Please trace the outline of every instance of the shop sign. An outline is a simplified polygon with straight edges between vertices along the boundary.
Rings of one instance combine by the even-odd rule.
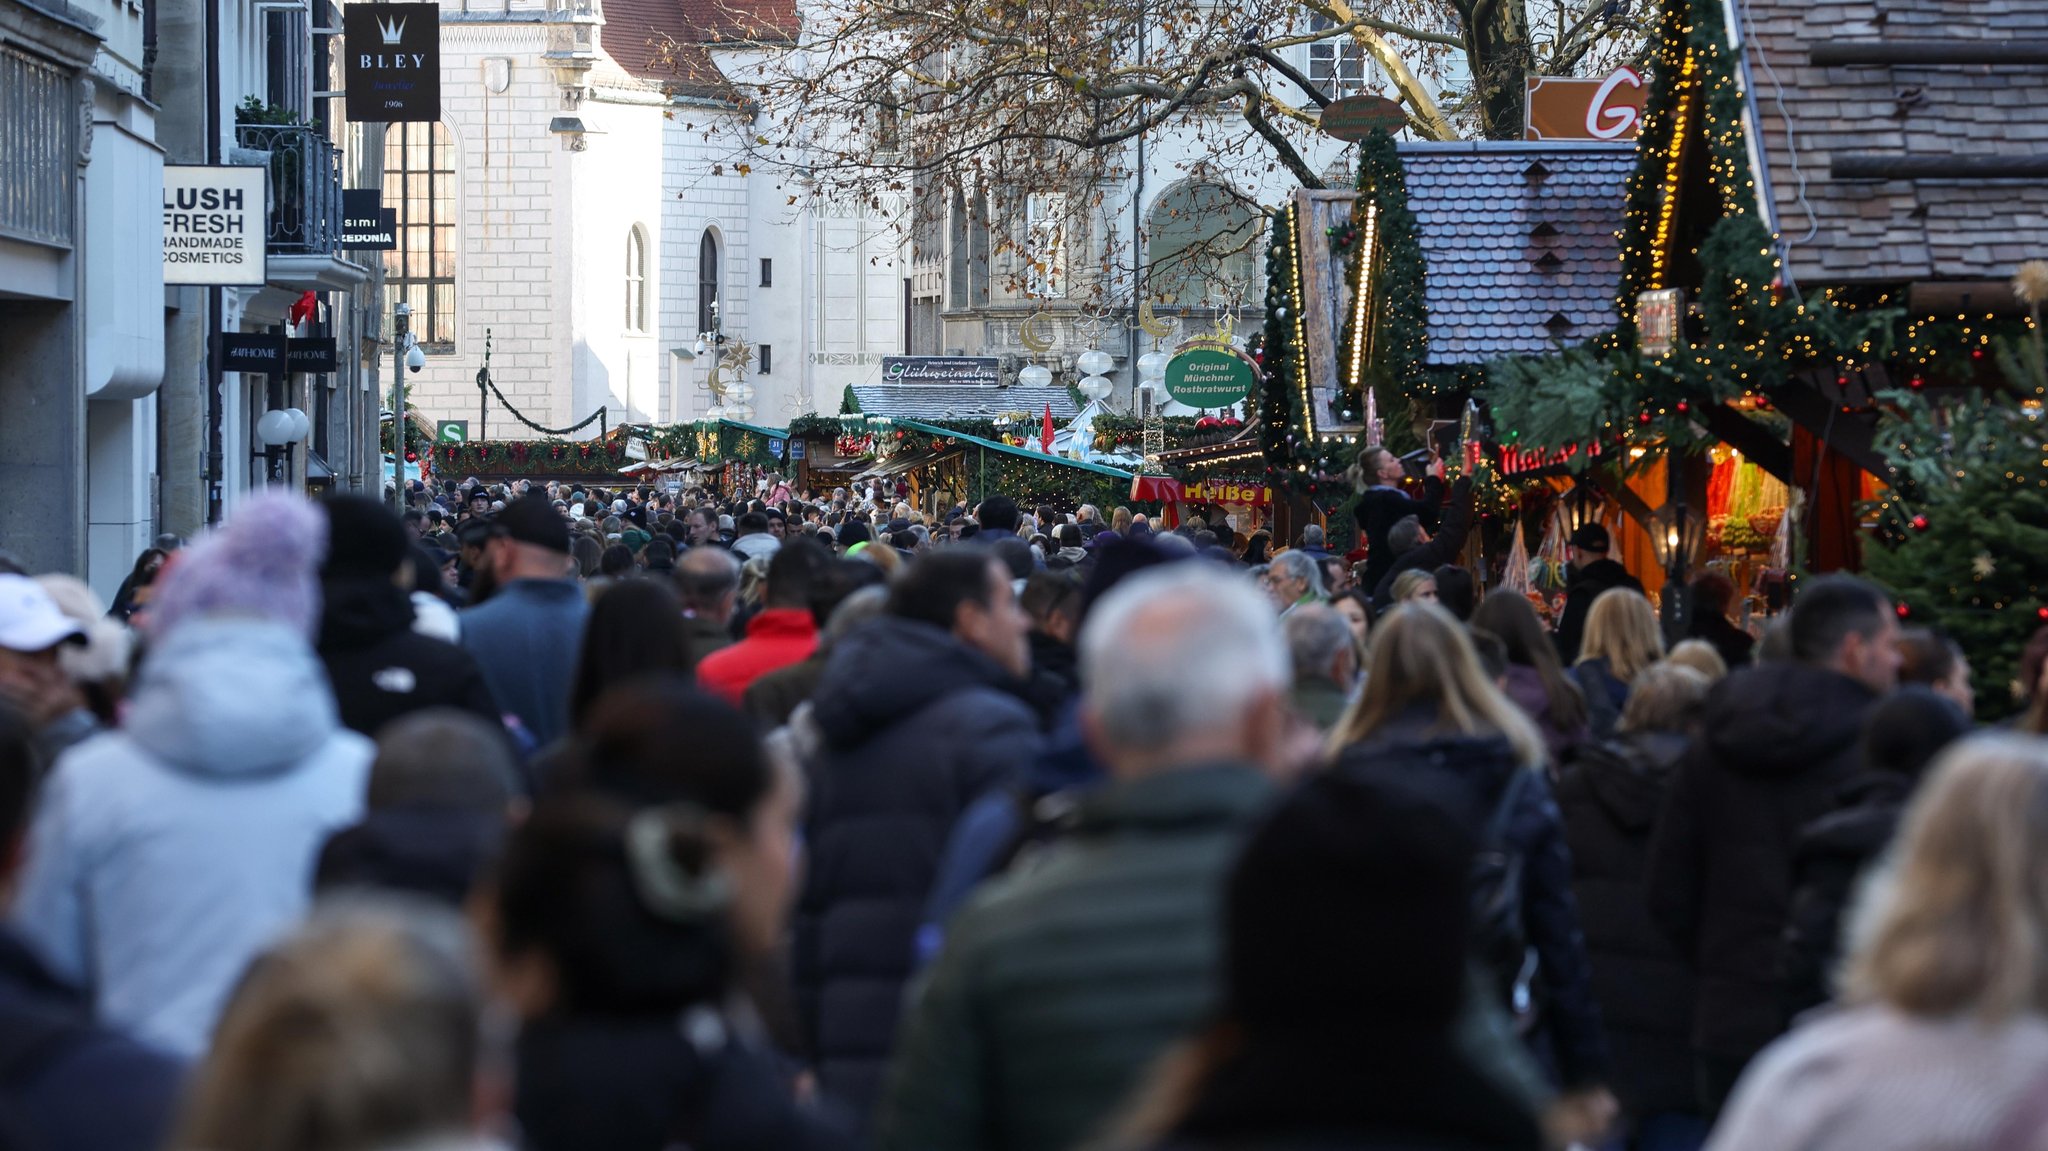
[[[770,438],[768,443],[769,451],[772,457],[780,460],[784,454],[785,441],[780,439]]]
[[[287,371],[287,339],[281,334],[257,333],[224,333],[220,335],[221,365],[223,371],[281,374]]]
[[[259,165],[237,166],[167,165],[163,168],[164,283],[224,286],[262,286],[266,281],[266,167]]]
[[[806,443],[800,439],[792,438],[789,442],[789,458],[793,461],[806,459]]]
[[[882,379],[884,383],[897,384],[968,385],[994,387],[1000,383],[999,359],[992,357],[883,356],[882,361]]]
[[[468,426],[466,420],[439,420],[436,425],[436,442],[444,444],[462,444],[468,441]]]
[[[1662,289],[1638,294],[1636,320],[1639,351],[1648,356],[1661,356],[1669,354],[1678,346],[1681,321],[1685,305],[1683,289]]]
[[[1196,409],[1218,409],[1236,404],[1246,397],[1252,386],[1254,374],[1251,364],[1235,354],[1213,348],[1198,348],[1177,354],[1168,364],[1164,381],[1168,395],[1174,400]]]
[[[343,190],[343,228],[340,245],[344,250],[365,251],[396,250],[396,210],[382,207],[381,192],[375,189]]]
[[[1525,139],[1533,141],[1634,141],[1640,130],[1648,89],[1642,76],[1632,68],[1623,67],[1605,78],[1528,77],[1525,105]]]
[[[1503,476],[1514,476],[1563,470],[1584,451],[1590,458],[1599,458],[1603,452],[1597,442],[1584,449],[1576,443],[1563,448],[1542,450],[1529,450],[1506,444],[1499,449],[1498,469]]]
[[[1180,498],[1184,502],[1226,504],[1266,507],[1272,505],[1272,490],[1264,485],[1231,483],[1216,481],[1202,481],[1183,484]]]
[[[343,7],[346,107],[348,119],[359,122],[394,122],[435,121],[441,117],[439,5],[430,3],[353,3]]]
[[[336,371],[338,354],[337,341],[334,337],[316,337],[312,338],[294,338],[287,340],[287,369],[296,372],[331,373]]]
[[[1392,134],[1405,127],[1408,121],[1407,115],[1398,103],[1383,96],[1364,94],[1336,100],[1322,109],[1320,117],[1320,128],[1326,135],[1348,142],[1362,142],[1375,130]]]

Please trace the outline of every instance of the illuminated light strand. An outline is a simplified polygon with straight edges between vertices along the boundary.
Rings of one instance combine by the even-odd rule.
[[[1359,271],[1354,291],[1353,315],[1346,394],[1360,391],[1364,365],[1369,356],[1372,327],[1370,319],[1372,282],[1376,266],[1377,204],[1368,202],[1365,206],[1365,217],[1361,230]]]

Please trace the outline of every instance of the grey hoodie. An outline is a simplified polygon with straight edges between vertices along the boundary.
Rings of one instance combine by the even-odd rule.
[[[283,625],[250,619],[201,619],[182,624],[149,655],[135,683],[125,725],[75,746],[54,765],[34,824],[16,917],[23,934],[58,974],[92,991],[100,1020],[175,1054],[202,1054],[224,1001],[249,959],[306,914],[313,860],[326,835],[360,816],[374,744],[340,727],[324,671],[305,638]]]

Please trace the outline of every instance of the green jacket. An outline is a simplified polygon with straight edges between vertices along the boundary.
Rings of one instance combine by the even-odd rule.
[[[1219,1001],[1223,883],[1241,841],[1274,793],[1269,781],[1248,766],[1202,766],[1114,785],[1082,803],[1074,830],[1037,868],[988,883],[958,915],[907,1021],[880,1117],[880,1151],[1066,1151],[1112,1118],[1158,1055],[1206,1021]]]
[[[1323,676],[1299,676],[1290,693],[1290,700],[1297,712],[1323,732],[1330,732],[1341,718],[1349,704],[1348,693],[1333,681]]]

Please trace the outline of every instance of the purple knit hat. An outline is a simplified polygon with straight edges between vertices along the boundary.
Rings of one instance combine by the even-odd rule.
[[[311,640],[320,616],[318,573],[327,546],[326,518],[304,497],[278,492],[264,492],[248,498],[222,526],[174,555],[159,579],[147,613],[147,631],[160,641],[187,620],[224,616],[259,619],[286,624]]]

